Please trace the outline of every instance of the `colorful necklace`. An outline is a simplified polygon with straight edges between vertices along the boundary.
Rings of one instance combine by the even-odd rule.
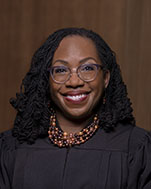
[[[99,120],[96,114],[94,117],[94,121],[90,125],[83,129],[79,132],[74,134],[72,133],[63,132],[61,129],[56,126],[56,118],[55,114],[50,117],[50,125],[48,133],[49,135],[49,139],[56,145],[60,147],[67,147],[75,145],[78,145],[85,142],[94,135],[94,134],[99,127],[98,125],[99,121]]]

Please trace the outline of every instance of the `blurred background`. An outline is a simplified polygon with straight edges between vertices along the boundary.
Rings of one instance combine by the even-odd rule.
[[[16,112],[9,103],[10,97],[15,97],[17,91],[19,91],[20,85],[22,80],[29,68],[32,56],[35,51],[51,33],[58,29],[66,27],[84,27],[95,31],[100,34],[116,53],[117,55],[117,61],[121,68],[123,77],[128,89],[128,94],[131,99],[135,117],[136,117],[137,125],[151,131],[151,46],[151,0],[67,0],[0,0],[0,87],[0,132],[12,128]]]

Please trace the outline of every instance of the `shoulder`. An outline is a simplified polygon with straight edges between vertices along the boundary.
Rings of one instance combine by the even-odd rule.
[[[106,140],[106,144],[105,146],[110,149],[117,149],[120,151],[127,152],[125,153],[133,152],[141,146],[143,146],[149,144],[151,140],[151,137],[149,132],[143,129],[133,125],[129,124],[118,123],[118,124],[114,131],[109,133],[104,133],[103,136]]]
[[[151,134],[147,131],[143,129],[138,127],[134,127],[132,131],[129,143],[129,154],[128,158],[129,176],[128,185],[131,189],[131,186],[134,186],[135,183],[139,184],[139,188],[151,188],[151,180],[149,179],[151,174]]]
[[[146,147],[151,146],[151,133],[148,133],[150,132],[145,130],[145,129],[135,126],[132,130],[131,135],[130,133],[129,146],[129,152],[134,152],[139,149],[141,148],[145,148]]]
[[[128,144],[130,149],[136,149],[137,146],[143,144],[145,144],[147,142],[151,143],[151,133],[148,133],[150,132],[146,130],[137,126],[129,125],[131,124],[126,125],[122,124],[119,124],[117,127],[115,134],[113,133],[114,138],[116,134],[117,138],[123,138],[125,140],[127,139]]]
[[[4,149],[4,151],[11,150],[15,149],[16,147],[17,142],[16,138],[12,136],[12,130],[10,130],[0,133],[0,149],[1,153]]]
[[[132,131],[131,136],[132,141],[138,141],[138,142],[147,137],[147,138],[151,136],[150,135],[149,131],[146,130],[142,128],[135,126]]]

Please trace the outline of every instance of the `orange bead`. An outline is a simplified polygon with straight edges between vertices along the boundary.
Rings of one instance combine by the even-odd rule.
[[[56,123],[54,122],[52,122],[52,126],[56,126]]]
[[[96,121],[98,119],[95,115],[94,120]]]
[[[79,135],[83,135],[83,131],[82,133],[80,130]]]
[[[49,138],[52,138],[52,135],[49,135]]]
[[[59,147],[62,147],[63,144],[62,145],[60,142]]]
[[[72,144],[72,140],[71,141],[70,139],[69,144]]]
[[[63,135],[66,136],[69,134],[66,132],[64,132]]]

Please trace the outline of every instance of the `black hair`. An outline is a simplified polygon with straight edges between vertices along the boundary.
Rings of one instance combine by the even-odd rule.
[[[13,134],[21,143],[26,141],[29,143],[33,143],[39,137],[44,137],[48,135],[48,131],[51,113],[48,105],[50,102],[50,93],[49,74],[48,69],[51,65],[52,59],[55,52],[60,43],[63,38],[68,36],[77,35],[91,39],[96,47],[98,54],[104,68],[110,71],[110,81],[108,86],[105,91],[106,99],[106,103],[101,105],[100,106],[99,111],[100,125],[104,130],[108,132],[114,129],[118,122],[129,123],[135,125],[135,120],[132,114],[132,109],[130,100],[127,96],[127,90],[125,85],[122,79],[121,72],[119,66],[116,62],[115,54],[103,39],[96,33],[90,30],[82,28],[65,28],[57,31],[50,35],[44,43],[35,53],[33,57],[31,62],[31,66],[28,72],[22,82],[19,93],[16,93],[16,98],[11,98],[10,102],[15,109],[17,110],[17,114],[14,123]]]

